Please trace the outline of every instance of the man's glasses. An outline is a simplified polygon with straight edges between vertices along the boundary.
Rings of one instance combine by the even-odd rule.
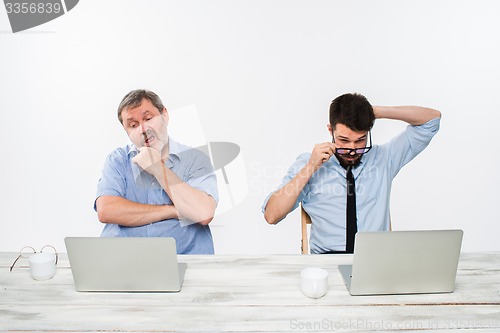
[[[10,267],[10,271],[12,271],[19,259],[24,258],[26,259],[37,252],[33,247],[29,246],[26,246],[21,249],[19,254]],[[57,265],[58,258],[58,254],[56,248],[51,245],[45,245],[40,251],[41,254],[45,248],[48,247],[52,248],[54,251],[56,258],[55,264]]]
[[[369,131],[369,147],[368,145],[364,147],[360,148],[336,148],[336,153],[340,155],[351,155],[351,156],[364,154],[368,152],[372,147],[371,131]],[[335,138],[333,134],[332,137],[332,143],[335,143]]]

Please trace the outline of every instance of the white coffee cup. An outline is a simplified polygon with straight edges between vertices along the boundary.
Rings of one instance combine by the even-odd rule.
[[[319,298],[325,295],[327,291],[328,287],[328,273],[325,269],[317,268],[306,268],[301,271],[301,289],[304,295],[311,298]]]
[[[56,253],[46,253],[40,252],[42,253],[36,253],[30,256],[29,258],[30,272],[33,279],[38,280],[47,280],[51,278],[55,275],[56,269]]]

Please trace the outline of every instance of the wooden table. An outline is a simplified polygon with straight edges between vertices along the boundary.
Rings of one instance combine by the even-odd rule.
[[[26,259],[21,260],[13,271],[8,268],[18,253],[0,253],[0,331],[22,332],[31,331],[69,332],[83,331],[100,332],[219,331],[245,331],[258,332],[375,331],[462,332],[467,329],[477,332],[500,332],[500,252],[490,253],[469,253],[461,255],[455,291],[449,294],[382,296],[350,296],[337,269],[338,264],[351,263],[351,255],[249,255],[179,256],[179,261],[189,263],[181,293],[84,293],[76,291],[66,254],[61,256],[56,275],[49,281],[35,281],[30,277]],[[322,267],[329,271],[329,291],[322,299],[309,299],[301,293],[299,285],[299,272],[306,267]]]

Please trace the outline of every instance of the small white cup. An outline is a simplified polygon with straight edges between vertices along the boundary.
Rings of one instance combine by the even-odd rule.
[[[328,273],[325,269],[317,268],[306,268],[301,271],[301,289],[304,295],[311,298],[319,298],[325,295],[327,291],[328,287]]]
[[[30,256],[29,258],[30,272],[33,279],[41,281],[42,280],[47,280],[51,278],[55,275],[56,269],[56,253],[41,253],[36,253]]]

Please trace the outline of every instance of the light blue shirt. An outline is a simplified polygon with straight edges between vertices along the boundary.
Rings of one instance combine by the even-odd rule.
[[[141,169],[137,164],[132,162],[132,158],[139,154],[137,149],[133,144],[125,147],[116,149],[106,159],[97,188],[97,198],[101,196],[119,196],[138,203],[164,205],[173,203],[154,177]],[[194,223],[187,225],[182,225],[178,219],[169,219],[138,227],[127,227],[114,224],[106,224],[100,237],[175,237],[178,254],[214,254],[214,249],[212,236],[209,226],[204,226],[198,223]],[[169,138],[169,159],[165,164],[171,170],[183,181],[192,187],[208,194],[218,201],[217,180],[210,160],[206,154],[199,150],[180,144]]]
[[[361,162],[353,170],[355,181],[357,220],[358,231],[380,231],[389,230],[390,222],[389,204],[392,181],[404,165],[425,149],[439,129],[440,117],[418,126],[408,126],[405,131],[384,145],[376,145],[361,158]],[[301,201],[305,211],[310,215],[312,221],[310,239],[310,245],[311,253],[322,253],[330,251],[345,251],[346,241],[346,172],[334,154],[330,159],[321,166],[313,175],[300,194],[293,208],[297,208]],[[287,184],[305,165],[309,159],[312,153],[305,153],[300,155],[284,177],[280,188]],[[262,210],[264,211],[270,196],[265,199]]]

